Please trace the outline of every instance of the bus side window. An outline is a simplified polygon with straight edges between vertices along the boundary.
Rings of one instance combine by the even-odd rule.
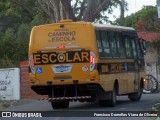
[[[99,53],[103,54],[102,53],[102,47],[100,39],[100,30],[96,30],[96,37],[98,49]]]
[[[138,56],[139,58],[143,57],[143,54],[141,49],[140,48],[140,41],[137,39],[139,38],[135,39],[136,44],[137,48]]]
[[[132,47],[133,54],[134,58],[137,58],[137,52],[135,43],[135,39],[131,39]]]
[[[119,57],[116,43],[116,39],[115,35],[113,31],[108,31],[109,38],[111,51],[113,59],[114,58],[118,58]]]
[[[116,32],[116,33],[117,47],[120,59],[121,58],[125,58],[126,57],[125,50],[125,45],[124,45],[121,32]]]
[[[131,47],[132,49],[131,44],[130,36],[126,35],[125,37],[124,35],[125,45],[127,58],[132,58],[132,51]]]
[[[103,49],[104,52],[103,57],[107,58],[111,57],[111,55],[109,45],[108,37],[107,34],[108,36],[107,31],[103,30],[102,32],[101,30],[101,36]]]

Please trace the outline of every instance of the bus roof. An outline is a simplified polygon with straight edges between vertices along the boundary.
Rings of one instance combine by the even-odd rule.
[[[107,29],[122,30],[134,30],[135,32],[135,29],[131,27],[120,26],[116,25],[104,24],[100,24],[88,22],[82,21],[74,22],[71,20],[62,20],[58,23],[55,24],[70,24],[70,23],[74,24],[72,23],[77,24],[90,24],[94,26],[92,27],[95,27],[97,29]],[[44,24],[46,25],[40,25],[36,27],[48,26],[52,26],[54,24]]]
[[[93,23],[93,26],[98,29],[115,29],[119,30],[117,29],[124,30],[136,30],[134,28],[130,27],[119,26],[115,25],[103,24],[97,24]]]

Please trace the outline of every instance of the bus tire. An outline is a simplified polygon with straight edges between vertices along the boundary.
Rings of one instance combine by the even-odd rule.
[[[114,87],[113,91],[111,93],[111,98],[112,99],[108,100],[108,104],[110,107],[114,107],[115,106],[117,101],[117,96],[116,98],[117,93],[116,90],[117,92],[116,87]]]
[[[110,97],[110,99],[106,100],[99,100],[99,106],[104,107],[114,107],[116,104],[117,99],[116,96],[117,95],[116,91],[116,87],[114,87],[113,91],[109,93]]]
[[[128,95],[128,98],[132,101],[139,101],[141,98],[143,92],[143,88],[141,86],[138,91],[139,92],[133,93]]]
[[[65,100],[66,101],[57,101],[51,102],[52,108],[55,109],[68,108],[69,106],[69,101]]]

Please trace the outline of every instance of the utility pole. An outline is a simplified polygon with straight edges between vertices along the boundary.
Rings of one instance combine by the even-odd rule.
[[[158,18],[160,18],[160,0],[157,0],[157,8],[158,14]]]
[[[120,20],[120,25],[123,26],[124,26],[124,12],[125,0],[121,0],[121,4],[120,2],[121,7]]]

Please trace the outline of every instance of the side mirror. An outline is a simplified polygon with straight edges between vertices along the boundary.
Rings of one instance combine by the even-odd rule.
[[[144,39],[142,42],[142,46],[143,54],[146,55],[147,43]]]
[[[142,42],[143,50],[146,50],[147,48],[147,43],[144,39]]]
[[[146,55],[147,43],[145,40],[141,39],[139,39],[141,47],[142,50],[144,55]]]
[[[146,50],[143,50],[143,54],[146,55]]]

